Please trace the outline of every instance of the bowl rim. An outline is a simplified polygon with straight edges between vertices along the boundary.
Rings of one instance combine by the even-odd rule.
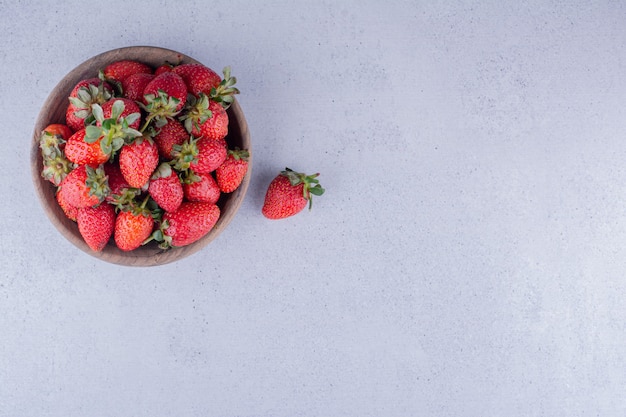
[[[227,142],[237,136],[240,143],[235,144],[249,151],[248,170],[239,188],[231,194],[223,195],[219,203],[221,213],[217,223],[209,233],[197,241],[184,247],[162,250],[154,243],[139,248],[133,251],[126,252],[119,250],[111,240],[102,252],[92,251],[79,234],[76,223],[66,217],[54,197],[55,186],[40,175],[43,165],[39,145],[39,141],[42,130],[51,123],[61,123],[58,119],[60,108],[65,115],[65,109],[57,104],[68,96],[72,88],[82,79],[96,77],[98,72],[93,73],[93,68],[103,69],[106,63],[124,59],[136,59],[150,64],[155,67],[154,60],[158,56],[160,62],[202,63],[190,56],[174,50],[155,46],[128,46],[107,51],[93,56],[76,66],[61,79],[52,89],[42,105],[35,121],[30,153],[33,184],[40,203],[50,222],[65,238],[80,250],[100,260],[117,265],[142,267],[162,265],[180,260],[198,252],[218,237],[234,218],[245,198],[250,182],[252,170],[252,152],[248,125],[240,105],[236,98],[228,109],[229,121],[229,132]],[[51,109],[56,109],[56,120],[51,120]],[[146,59],[149,55],[156,57]]]

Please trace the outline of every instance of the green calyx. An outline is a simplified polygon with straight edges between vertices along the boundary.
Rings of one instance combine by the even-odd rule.
[[[53,134],[47,131],[43,131],[40,137],[39,147],[40,147],[42,153],[42,157],[45,159],[53,159],[59,156],[62,156],[61,146],[66,142],[60,135]]]
[[[173,146],[172,151],[172,155],[173,157],[170,163],[174,169],[180,172],[188,171],[192,163],[197,162],[199,152],[197,146],[197,142],[200,138],[195,138],[191,135],[190,138],[182,144]]]
[[[164,220],[159,222],[159,226],[153,232],[142,244],[143,245],[151,241],[158,242],[158,247],[163,250],[167,250],[173,247],[172,244],[172,237],[165,234],[165,229],[166,231],[169,226],[168,220]]]
[[[250,155],[248,151],[246,150],[242,150],[237,147],[236,148],[228,150],[228,155],[232,156],[235,160],[240,160],[247,161]]]
[[[101,106],[97,104],[92,104],[92,111],[96,121],[99,122],[95,125],[90,125],[86,127],[85,141],[89,143],[93,143],[100,139],[100,146],[103,153],[113,158],[117,151],[121,149],[124,144],[132,142],[136,138],[142,136],[141,132],[129,126],[134,123],[141,117],[140,113],[131,113],[125,117],[121,117],[125,107],[123,100],[116,100],[113,105],[111,111],[111,117],[105,119],[103,110]]]
[[[175,97],[170,97],[164,90],[158,90],[158,95],[148,94],[144,96],[147,104],[139,103],[142,108],[148,113],[144,125],[141,129],[143,132],[153,121],[158,129],[167,123],[167,120],[172,118],[179,114],[181,110],[177,110],[180,100]]]
[[[312,195],[320,196],[326,191],[319,183],[317,177],[321,174],[317,173],[312,175],[308,175],[296,172],[289,168],[285,168],[280,174],[288,179],[291,185],[294,186],[304,184],[303,189],[303,198],[309,201],[309,211],[312,207]]]
[[[71,162],[61,154],[49,158],[44,157],[43,162],[42,177],[58,186],[68,173],[74,169],[76,165]]]
[[[116,96],[121,97],[123,96],[123,88],[121,82],[111,78],[107,78],[103,70],[99,70],[98,74],[98,78],[104,82],[105,81],[112,85],[116,92]]]
[[[179,119],[183,124],[186,130],[190,133],[194,130],[199,131],[200,129],[200,125],[204,123],[212,117],[212,113],[209,109],[209,104],[210,102],[209,97],[202,93],[200,93],[197,97],[189,93],[185,107],[185,113]]]
[[[229,66],[228,66],[223,69],[224,77],[218,86],[211,89],[210,94],[210,98],[215,101],[219,103],[226,109],[233,103],[234,99],[234,95],[239,94],[239,90],[233,86],[237,83],[236,77],[231,76],[231,70]]]
[[[130,211],[136,204],[135,198],[141,194],[141,190],[137,188],[129,187],[123,189],[119,194],[115,194],[110,196],[110,203],[116,207],[116,211]]]
[[[87,178],[85,183],[89,191],[89,196],[96,196],[101,203],[110,193],[110,188],[108,182],[108,177],[105,172],[104,167],[101,163],[96,169],[88,165],[86,167]]]
[[[62,180],[66,177],[68,173],[76,167],[76,165],[67,159],[61,148],[66,142],[60,135],[53,134],[47,131],[43,131],[40,138],[39,146],[41,150],[43,166],[42,172],[41,173],[42,177],[58,186]]]
[[[151,177],[152,181],[160,178],[166,178],[171,176],[172,172],[172,166],[167,162],[162,162],[157,168],[154,172]]]
[[[76,110],[74,114],[79,118],[84,119],[86,124],[92,124],[94,121],[94,116],[92,110],[92,104],[101,104],[112,98],[112,96],[110,92],[104,88],[104,82],[100,82],[97,86],[92,84],[85,86],[79,88],[76,93],[76,97],[70,97],[69,100]]]

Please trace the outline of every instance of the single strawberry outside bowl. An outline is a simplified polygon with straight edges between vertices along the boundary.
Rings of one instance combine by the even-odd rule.
[[[135,60],[143,62],[155,68],[166,62],[189,63],[201,63],[182,53],[163,48],[147,46],[138,46],[117,49],[105,52],[91,58],[76,67],[61,80],[51,92],[42,107],[35,124],[31,147],[31,166],[34,185],[44,210],[52,223],[64,237],[81,250],[104,261],[120,265],[144,267],[166,264],[180,260],[199,251],[215,239],[231,222],[243,201],[249,185],[251,172],[251,156],[247,174],[238,189],[229,194],[223,194],[217,204],[221,212],[220,218],[210,232],[199,240],[187,246],[165,250],[159,248],[155,241],[128,252],[118,249],[112,240],[101,252],[95,252],[89,248],[80,234],[76,223],[67,218],[56,199],[56,187],[41,176],[43,165],[39,143],[41,132],[48,124],[65,122],[65,115],[71,90],[79,81],[96,76],[109,63],[121,60]],[[227,110],[229,118],[229,131],[226,140],[230,149],[237,147],[250,150],[250,138],[248,126],[241,108],[236,99]]]

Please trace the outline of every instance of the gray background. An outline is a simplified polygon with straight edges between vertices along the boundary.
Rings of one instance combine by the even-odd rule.
[[[36,4],[0,0],[0,84],[2,140],[2,200],[0,254],[0,416],[626,416],[626,140],[626,7],[621,1],[444,1],[186,2],[110,1],[99,5],[76,1]],[[110,49],[134,45],[160,46],[183,52],[218,70],[230,64],[242,90],[239,99],[248,121],[253,139],[254,173],[246,199],[230,227],[204,250],[180,262],[153,268],[126,268],[102,262],[72,247],[47,220],[34,191],[28,164],[32,126],[44,100],[63,75],[88,58]],[[327,191],[308,213],[273,223],[259,214],[267,184],[285,166],[310,173],[318,172]]]

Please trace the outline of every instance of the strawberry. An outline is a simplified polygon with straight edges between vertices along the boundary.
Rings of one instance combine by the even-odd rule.
[[[43,161],[43,168],[41,174],[43,178],[58,186],[71,170],[75,168],[75,164],[70,161],[61,153],[53,158],[45,158]]]
[[[108,163],[104,165],[105,174],[107,174],[110,191],[106,198],[106,201],[119,207],[129,203],[134,198],[139,194],[141,190],[130,186],[123,176],[120,168],[117,163]]]
[[[136,188],[141,188],[147,183],[159,162],[158,148],[152,139],[147,136],[142,136],[127,144],[122,147],[119,156],[119,164],[122,174],[130,186]]]
[[[97,77],[92,78],[84,79],[78,82],[73,88],[70,93],[69,98],[80,98],[80,90],[85,89],[89,92],[91,89],[91,87],[96,87],[97,93],[101,94],[100,99],[110,95],[113,91],[111,85]],[[99,101],[100,104],[105,101]],[[92,97],[95,98],[96,96]]]
[[[151,74],[153,69],[149,66],[141,62],[133,60],[119,60],[121,61],[116,61],[109,64],[103,69],[104,77],[108,80],[112,80],[121,83],[133,74],[142,73]]]
[[[67,125],[58,123],[54,123],[49,125],[44,128],[43,133],[60,138],[66,140],[74,133]]]
[[[262,208],[262,214],[269,219],[282,219],[296,214],[303,210],[308,203],[310,210],[312,203],[312,195],[322,195],[325,190],[319,185],[319,181],[315,178],[320,174],[308,175],[299,173],[287,168],[273,179],[269,185],[266,194],[264,204]]]
[[[226,137],[228,133],[229,116],[221,104],[209,99],[206,95],[202,94],[196,98],[190,95],[187,107],[187,111],[180,118],[188,132],[198,137],[203,136],[208,138],[221,139]]]
[[[213,115],[200,125],[200,135],[204,137],[218,139],[225,138],[228,133],[229,118],[227,113],[222,106],[212,100],[209,105],[209,109]]]
[[[139,106],[131,100],[124,98],[115,98],[108,101],[101,106],[96,104],[92,106],[94,117],[96,121],[96,125],[90,125],[85,128],[86,134],[84,140],[89,143],[98,142],[102,153],[112,159],[125,143],[130,142],[135,138],[142,136],[142,133],[136,129],[139,127],[141,115]]]
[[[87,244],[93,251],[98,252],[102,251],[113,234],[116,216],[114,207],[109,204],[104,203],[94,207],[86,207],[78,209],[76,218],[79,231],[81,235]]]
[[[73,221],[77,221],[78,208],[68,203],[65,199],[65,193],[59,192],[62,190],[57,189],[56,195],[56,199],[58,203],[66,217]]]
[[[181,145],[175,145],[172,152],[173,158],[171,162],[177,171],[186,171],[190,169],[197,173],[208,173],[212,172],[223,163],[227,156],[227,144],[224,139],[194,138],[192,137]]]
[[[216,204],[219,199],[221,194],[219,186],[213,176],[209,173],[197,173],[191,172],[186,177],[183,183],[184,196],[187,201],[203,202]]]
[[[197,161],[195,161],[190,164],[190,168],[197,173],[208,173],[212,172],[216,169],[223,163],[227,156],[227,142],[223,139],[218,139],[204,138],[205,137],[199,139],[197,143],[196,143],[198,151]]]
[[[143,93],[143,107],[147,111],[146,126],[154,119],[157,124],[157,128],[166,122],[166,119],[171,118],[178,114],[183,108],[187,99],[187,88],[182,78],[173,72],[163,72],[152,79],[146,86]]]
[[[150,104],[150,98],[145,97],[146,95],[150,95],[154,96],[154,99],[159,96],[159,90],[161,90],[169,97],[177,100],[175,111],[180,111],[185,104],[187,95],[187,89],[186,85],[181,77],[173,72],[163,72],[150,81],[144,90],[144,98],[143,102],[147,105]]]
[[[131,99],[118,97],[109,100],[101,105],[103,120],[96,120],[97,125],[101,127],[105,119],[111,119],[119,122],[123,119],[128,123],[128,127],[132,129],[138,129],[140,125],[141,108]],[[118,103],[121,101],[122,104]]]
[[[181,123],[174,119],[168,119],[166,123],[161,127],[153,138],[159,149],[159,154],[163,159],[170,160],[173,158],[172,152],[175,145],[182,145],[189,137],[189,135]]]
[[[59,191],[62,195],[59,198],[63,199],[64,204],[78,208],[94,206],[102,202],[109,193],[110,189],[108,185],[108,180],[105,174],[102,164],[96,168],[86,165],[81,165],[71,171],[59,185]]]
[[[249,151],[236,149],[234,150],[228,150],[228,154],[226,160],[217,168],[215,173],[218,186],[221,191],[225,193],[230,193],[236,190],[240,185],[248,170],[248,165]]]
[[[73,131],[66,125],[62,124],[51,124],[42,130],[39,140],[39,146],[41,150],[43,159],[52,158],[62,155],[66,141],[73,135]]]
[[[65,142],[73,135],[74,131],[64,124],[55,123],[47,126],[42,130],[40,137],[40,149],[41,147],[43,157],[54,157],[63,151]]]
[[[178,54],[177,53],[176,60],[174,61],[166,61],[162,64],[157,67],[156,68],[154,72],[156,76],[164,72],[170,72],[174,69],[173,68],[181,64],[181,63],[183,59],[182,55]]]
[[[75,85],[70,94],[69,99],[69,104],[66,110],[66,125],[74,131],[80,130],[93,122],[92,108],[92,104],[101,104],[112,98],[113,90],[110,84],[103,81],[98,78],[89,78],[81,81]]]
[[[141,206],[134,205],[119,212],[116,218],[114,230],[114,240],[117,247],[123,251],[130,251],[136,249],[144,243],[150,236],[154,227],[154,220],[150,211],[145,208],[146,199]]]
[[[50,124],[42,132],[40,137],[39,146],[41,150],[43,164],[42,177],[58,186],[65,177],[75,166],[72,162],[67,159],[64,153],[65,144],[67,139],[72,136],[73,132],[69,127],[63,124]]]
[[[219,207],[215,204],[199,202],[183,202],[179,208],[173,212],[167,212],[163,215],[160,227],[157,233],[153,234],[155,240],[163,242],[159,245],[163,248],[185,246],[195,242],[203,237],[212,229],[219,219],[220,213]]]
[[[212,89],[218,87],[221,81],[221,77],[214,71],[205,65],[194,63],[187,64],[182,64],[173,68],[172,71],[180,76],[184,81],[187,87],[188,92],[196,96],[202,93],[210,95]]]
[[[141,102],[143,99],[143,93],[147,85],[151,80],[155,78],[155,74],[145,73],[137,73],[131,75],[124,79],[121,83],[124,97],[137,102]]]
[[[109,155],[103,152],[100,142],[102,138],[98,138],[90,142],[86,141],[86,129],[84,128],[74,133],[66,142],[64,152],[67,159],[72,162],[79,165],[83,165],[87,164],[95,166],[105,162],[109,160]]]
[[[173,65],[168,63],[164,63],[156,68],[154,72],[155,75],[159,75],[164,72],[170,72],[172,71],[174,66]]]
[[[149,194],[159,207],[168,212],[172,212],[178,209],[183,200],[184,194],[183,187],[177,174],[171,167],[170,164],[164,162],[159,166],[151,177],[148,189]]]

